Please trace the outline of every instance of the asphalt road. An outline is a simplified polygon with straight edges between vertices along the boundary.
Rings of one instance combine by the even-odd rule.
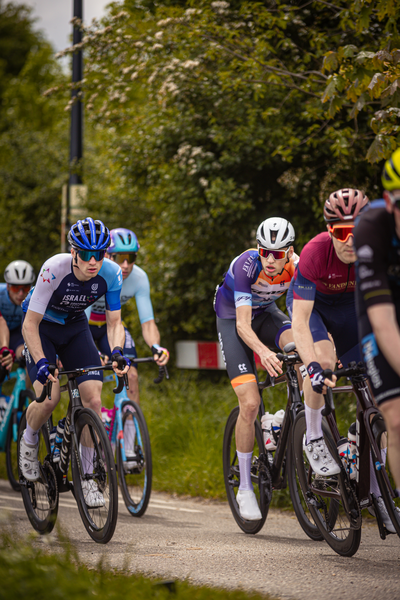
[[[112,567],[125,567],[132,571],[167,579],[185,579],[191,583],[231,589],[237,588],[267,593],[279,598],[295,600],[380,600],[400,598],[400,540],[395,534],[382,541],[374,521],[363,526],[361,546],[357,554],[350,559],[337,556],[324,542],[313,542],[306,537],[293,514],[271,509],[263,529],[255,537],[243,534],[234,521],[227,503],[221,503],[174,497],[159,493],[153,493],[147,513],[140,519],[130,517],[120,497],[118,523],[113,539],[105,546],[93,542],[84,529],[73,496],[69,493],[60,495],[59,520],[85,563],[94,567],[102,557]],[[19,494],[13,492],[7,481],[0,481],[0,527],[12,519],[18,531],[24,534],[32,531]],[[49,537],[55,551],[61,546],[53,532]],[[37,543],[48,547],[46,538],[39,537]]]

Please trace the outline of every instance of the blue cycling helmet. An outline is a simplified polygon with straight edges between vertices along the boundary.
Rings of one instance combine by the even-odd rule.
[[[68,234],[68,241],[72,248],[76,250],[106,250],[110,243],[110,233],[108,228],[99,220],[94,220],[88,216],[86,219],[77,221],[77,223],[73,224]]]
[[[140,246],[138,242],[137,238],[134,232],[125,228],[118,228],[110,230],[111,244],[106,252],[110,253],[110,254],[114,253],[135,252],[139,250]]]

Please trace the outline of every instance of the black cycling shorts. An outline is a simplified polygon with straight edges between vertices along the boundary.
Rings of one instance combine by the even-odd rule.
[[[88,321],[84,312],[82,317],[65,325],[42,320],[39,326],[39,333],[45,357],[51,364],[55,364],[57,355],[62,363],[64,370],[72,370],[92,366],[101,366],[100,357],[89,329]],[[27,349],[26,344],[24,351],[27,362],[27,369],[32,382],[36,381],[37,370],[36,365]],[[103,372],[95,370],[76,379],[78,384],[88,380],[98,380],[103,381]]]
[[[217,316],[217,326],[218,338],[222,353],[229,377],[234,388],[241,384],[256,381],[256,371],[253,351],[248,347],[240,337],[237,332],[235,319],[222,319]],[[288,316],[281,311],[275,304],[272,304],[261,314],[255,317],[252,321],[252,329],[263,344],[272,350],[276,352],[281,350],[278,345],[281,334],[287,329],[291,328],[291,322]]]

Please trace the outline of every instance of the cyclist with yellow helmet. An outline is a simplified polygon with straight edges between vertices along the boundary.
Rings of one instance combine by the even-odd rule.
[[[376,401],[384,417],[388,433],[388,457],[399,495],[400,493],[400,300],[400,147],[385,163],[382,176],[383,199],[372,202],[368,210],[360,216],[355,228],[355,243],[358,258],[357,271],[357,309],[359,320],[359,333],[362,350]]]

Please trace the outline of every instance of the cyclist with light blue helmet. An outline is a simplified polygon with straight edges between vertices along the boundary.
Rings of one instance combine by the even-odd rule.
[[[95,365],[100,365],[100,358],[89,330],[85,309],[105,294],[107,330],[114,370],[120,376],[128,371],[130,360],[123,356],[124,330],[121,319],[120,295],[122,284],[122,273],[118,265],[104,256],[110,242],[109,229],[100,221],[87,218],[74,224],[69,231],[68,238],[71,248],[70,253],[57,254],[45,262],[41,269],[35,286],[23,303],[25,315],[22,330],[25,342],[25,354],[29,374],[37,395],[41,393],[43,385],[48,381],[53,382],[52,395],[42,403],[31,403],[27,411],[27,427],[21,440],[19,463],[23,476],[29,481],[37,481],[40,476],[37,457],[38,431],[51,415],[60,398],[59,381],[49,372],[49,363],[55,363],[57,354],[66,370]],[[83,406],[91,408],[101,416],[102,371],[93,371],[77,379]],[[81,481],[86,501],[90,507],[104,506],[104,499],[93,479]],[[90,470],[93,460],[93,448],[87,447],[85,451]]]
[[[148,277],[144,270],[135,264],[140,245],[134,232],[125,228],[117,228],[110,231],[111,243],[107,250],[107,256],[121,268],[123,280],[121,294],[121,306],[134,297],[136,302],[142,329],[143,338],[150,348],[156,358],[156,362],[161,366],[167,364],[169,357],[169,351],[160,346],[160,334],[154,319],[154,315],[150,295],[150,286]],[[91,332],[96,343],[101,352],[108,356],[110,355],[110,347],[108,342],[107,333],[108,328],[105,316],[106,307],[104,296],[86,310]],[[129,385],[128,395],[134,402],[139,402],[139,390],[137,369],[131,368],[128,373]],[[125,343],[123,348],[125,356],[136,359],[137,355],[134,341],[129,331],[125,327]]]

